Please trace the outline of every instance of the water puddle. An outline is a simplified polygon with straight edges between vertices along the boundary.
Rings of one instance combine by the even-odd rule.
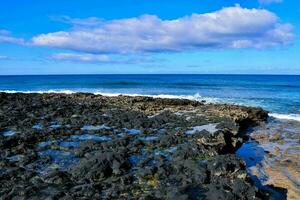
[[[43,129],[43,126],[41,124],[37,124],[35,125],[34,126],[33,124],[32,129],[36,129],[39,130]]]
[[[142,132],[138,129],[131,129],[123,128],[123,129],[125,132],[126,133],[130,135],[138,135]]]
[[[172,147],[171,147],[165,151],[167,151],[173,153],[176,151],[177,151],[178,147],[179,146],[174,146]]]
[[[235,153],[244,160],[246,164],[248,174],[254,182],[255,186],[261,189],[265,190],[269,192],[271,196],[270,199],[285,199],[284,194],[279,191],[278,190],[273,188],[273,186],[269,186],[268,183],[269,177],[265,170],[263,166],[265,165],[266,161],[266,155],[267,155],[265,151],[259,144],[259,143],[253,140],[250,140],[242,145],[242,147]]]
[[[187,133],[185,134],[189,135],[196,134],[194,133],[200,132],[204,130],[209,131],[207,132],[213,133],[219,130],[215,127],[219,124],[207,124],[205,125],[197,126],[189,128],[191,129],[185,132]]]
[[[148,142],[156,140],[159,138],[156,136],[147,136],[145,137],[140,137],[139,139],[145,142]]]
[[[21,155],[16,155],[9,157],[8,158],[9,161],[14,162],[18,162],[25,158],[25,156],[20,154]]]
[[[50,149],[46,149],[48,150],[40,151],[39,154],[41,157],[46,156],[50,156],[51,158],[51,162],[46,165],[48,166],[40,166],[42,171],[46,171],[48,168],[52,168],[62,169],[62,170],[66,169],[71,165],[79,161],[79,158],[77,158],[73,157],[72,153],[67,151],[62,151]]]
[[[140,163],[146,160],[150,155],[149,151],[145,150],[146,149],[141,149],[141,152],[138,154],[130,155],[128,158],[131,163],[133,166],[134,167],[135,167]]]
[[[61,127],[61,125],[55,124],[51,125],[50,124],[49,128],[54,129],[62,128]]]
[[[92,125],[86,125],[81,128],[81,130],[88,131],[92,131],[103,130],[107,130],[111,128],[104,124],[102,125],[94,125],[96,126]]]
[[[72,135],[71,138],[73,139],[84,140],[88,140],[103,141],[108,141],[112,139],[111,137],[107,136],[101,136],[89,134],[83,134],[81,135]]]
[[[38,147],[43,148],[48,146],[51,145],[57,141],[45,141],[43,142],[39,142],[41,143],[37,144]]]
[[[143,156],[136,155],[132,155],[128,157],[128,158],[130,162],[133,166],[137,166],[143,158],[141,157]]]
[[[80,144],[80,142],[78,141],[63,141],[59,143],[59,146],[62,147],[69,148],[70,147],[74,147],[72,148],[79,146]]]
[[[155,152],[154,150],[154,155],[158,156],[162,156],[166,158],[170,158],[170,152],[169,152],[162,150],[156,150]]]
[[[161,149],[150,150],[142,149],[140,153],[141,154],[137,154],[129,156],[129,160],[133,166],[137,166],[138,164],[147,160],[148,160],[147,163],[148,166],[154,165],[156,161],[153,158],[156,156],[163,156],[165,159],[170,160],[172,155],[178,148],[178,146],[174,146],[169,148],[161,150]]]
[[[246,162],[246,166],[249,167],[255,166],[264,160],[265,152],[265,150],[261,147],[259,145],[256,141],[252,140],[250,140],[242,145],[241,147],[236,153],[239,157],[244,158],[242,159]]]
[[[10,130],[6,131],[5,131],[1,133],[2,135],[7,137],[12,136],[16,134],[16,131]]]
[[[170,160],[172,155],[176,150],[177,152],[178,146],[174,146],[163,150],[154,150],[154,155],[161,156],[165,157],[166,159]]]

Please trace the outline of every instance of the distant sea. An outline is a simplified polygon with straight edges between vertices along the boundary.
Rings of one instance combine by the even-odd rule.
[[[112,96],[120,94],[137,95],[146,95],[159,97],[176,98],[184,98],[196,100],[204,100],[215,103],[230,103],[242,105],[261,107],[269,111],[271,116],[281,119],[293,120],[300,121],[300,75],[35,75],[33,76],[0,76],[0,91],[11,92],[37,92],[41,93],[48,92],[61,92],[65,93],[82,92],[87,92]]]

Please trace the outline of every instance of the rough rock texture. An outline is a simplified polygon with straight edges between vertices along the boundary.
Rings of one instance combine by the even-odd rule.
[[[260,149],[264,149],[264,153],[263,158],[259,163],[260,164],[253,167],[252,166],[251,173],[259,178],[264,185],[271,185],[278,187],[284,188],[288,191],[286,195],[288,200],[296,200],[300,199],[300,141],[299,122],[295,121],[272,121],[266,124],[264,124],[254,129],[251,135],[253,139],[258,142],[254,147],[254,151],[258,152]]]
[[[267,119],[267,113],[261,109],[229,105],[206,104],[188,100],[122,96],[114,97],[106,97],[99,95],[78,93],[69,95],[65,94],[14,94],[0,93],[0,199],[263,199],[268,197],[268,193],[257,189],[246,173],[244,162],[232,153],[243,143],[243,131],[250,127],[258,124]]]

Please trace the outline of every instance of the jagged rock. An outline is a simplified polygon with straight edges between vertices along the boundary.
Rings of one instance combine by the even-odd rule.
[[[126,96],[110,97],[85,93],[65,94],[14,94],[0,93],[0,195],[2,199],[71,199],[259,199],[259,194],[266,193],[257,189],[247,175],[244,163],[232,153],[243,143],[243,130],[267,119],[267,113],[261,109],[230,105],[212,104],[187,100],[144,97],[130,97]]]

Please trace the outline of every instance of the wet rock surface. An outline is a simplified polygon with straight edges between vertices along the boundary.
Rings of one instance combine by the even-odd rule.
[[[292,200],[296,200],[300,199],[300,135],[299,122],[286,120],[270,119],[268,124],[261,124],[261,126],[257,127],[251,132],[251,137],[256,140],[252,142],[252,148],[248,148],[248,152],[252,151],[253,156],[248,153],[248,157],[256,158],[251,161],[246,157],[246,162],[251,164],[250,168],[250,173],[258,178],[263,185],[272,185],[278,187],[285,188],[287,191],[287,199]]]
[[[99,95],[78,93],[69,95],[65,94],[14,94],[0,93],[0,199],[264,199],[268,198],[268,192],[256,188],[247,174],[244,162],[233,153],[243,144],[244,130],[267,119],[267,113],[261,109],[227,105],[205,104],[198,102],[186,100],[120,96],[116,97],[106,97]]]

